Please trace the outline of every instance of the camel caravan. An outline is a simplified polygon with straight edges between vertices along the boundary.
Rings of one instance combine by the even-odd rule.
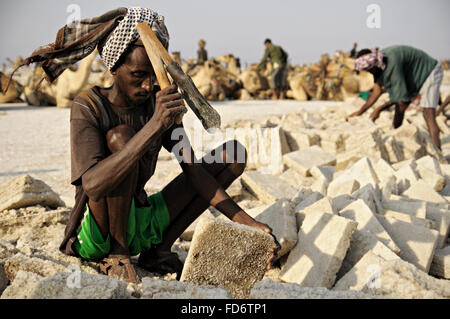
[[[44,79],[44,73],[41,67],[37,66],[33,69],[27,66],[21,67],[16,71],[6,92],[0,94],[0,103],[25,103],[35,106],[55,106],[65,108],[70,107],[72,99],[81,91],[95,86],[108,87],[113,83],[113,78],[99,58],[97,49],[92,54],[82,60],[80,64],[66,70],[54,83],[50,84]],[[257,71],[257,63],[252,64],[245,68],[241,68],[239,59],[232,54],[228,54],[211,58],[203,62],[193,58],[182,60],[179,52],[172,52],[173,59],[179,63],[184,71],[191,77],[201,93],[210,101],[239,100],[258,100],[271,99],[272,92],[269,87],[269,77],[272,71],[271,63],[267,61],[265,69],[261,71]],[[301,101],[318,100],[341,101],[372,89],[373,83],[373,78],[371,74],[363,71],[358,74],[354,71],[354,59],[350,58],[349,54],[339,50],[331,57],[327,54],[323,54],[318,62],[308,65],[288,65],[287,71],[287,98]],[[24,61],[19,56],[15,61],[9,60],[9,68],[4,62],[0,75],[0,84],[3,90],[7,88],[10,74]],[[444,69],[448,70],[448,63],[443,63]]]

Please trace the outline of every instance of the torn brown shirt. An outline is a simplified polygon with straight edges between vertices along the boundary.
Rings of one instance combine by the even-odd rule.
[[[150,120],[154,112],[155,100],[155,93],[145,105],[124,108],[116,107],[109,102],[100,92],[100,87],[95,87],[87,91],[83,92],[76,97],[72,103],[70,119],[71,167],[71,183],[76,187],[75,204],[66,227],[64,239],[60,246],[61,252],[70,255],[76,255],[71,247],[76,238],[83,216],[88,197],[82,188],[82,175],[99,162],[111,155],[106,142],[106,132],[119,125],[125,124],[131,127],[137,132]],[[140,207],[149,205],[146,200],[147,196],[144,187],[154,173],[159,152],[163,146],[169,153],[178,141],[172,141],[171,136],[174,129],[181,126],[175,125],[167,131],[163,135],[143,156],[138,163],[139,175],[134,197],[136,206]]]

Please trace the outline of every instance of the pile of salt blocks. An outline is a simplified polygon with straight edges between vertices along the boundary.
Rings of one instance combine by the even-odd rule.
[[[375,124],[366,117],[344,120],[346,112],[336,108],[320,113],[301,113],[270,117],[259,123],[237,122],[230,125],[254,131],[253,135],[261,137],[264,130],[270,129],[281,137],[275,142],[273,137],[263,145],[267,154],[267,145],[279,147],[278,154],[270,165],[250,165],[239,180],[240,184],[234,183],[229,191],[253,196],[253,206],[245,202],[247,213],[257,220],[270,226],[281,245],[279,253],[278,267],[262,275],[254,275],[259,280],[242,295],[229,288],[231,295],[256,297],[269,296],[289,296],[280,292],[282,285],[297,285],[303,288],[319,288],[331,291],[351,291],[395,298],[450,298],[450,170],[448,146],[450,135],[447,118],[438,117],[438,125],[441,130],[442,152],[435,147],[427,133],[425,124],[419,111],[408,111],[403,124],[399,129],[392,129],[393,112],[385,112]],[[203,271],[194,276],[189,274],[208,267],[198,256],[205,247],[214,247],[214,242],[221,240],[221,245],[227,245],[227,236],[214,235],[212,231],[195,223],[181,237],[192,242],[185,268],[184,280],[200,284]],[[209,275],[208,284],[219,285],[215,280],[229,270],[236,272],[239,267],[223,267],[208,264],[209,271],[217,275]],[[223,253],[222,258],[242,255],[242,249],[236,246]],[[223,217],[206,213],[210,223]],[[248,138],[239,140],[248,149],[251,145]],[[195,238],[208,237],[208,245]],[[260,287],[265,287],[267,294],[261,293]],[[277,293],[271,294],[271,284]],[[218,281],[223,285],[227,280]]]

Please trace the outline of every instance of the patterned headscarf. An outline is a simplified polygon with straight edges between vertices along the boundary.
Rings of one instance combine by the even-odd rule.
[[[146,8],[134,7],[128,8],[122,7],[107,12],[99,17],[90,18],[74,22],[61,28],[57,33],[56,42],[43,46],[34,51],[30,57],[26,58],[22,64],[16,68],[11,75],[5,90],[0,87],[0,93],[7,91],[14,73],[21,67],[33,63],[40,63],[46,75],[48,82],[51,83],[57,79],[67,68],[86,57],[94,51],[97,46],[105,66],[111,69],[125,51],[129,45],[139,38],[136,28],[137,24],[143,22],[147,22],[165,47],[167,48],[169,43],[169,35],[166,27],[164,23],[164,17],[151,10]]]
[[[167,48],[169,43],[169,34],[164,23],[164,17],[159,15],[156,12],[146,8],[136,7],[128,8],[128,13],[111,34],[103,46],[99,47],[102,60],[106,67],[111,70],[128,47],[132,43],[139,39],[139,34],[136,27],[139,23],[147,22],[165,47]]]
[[[384,70],[386,66],[384,62],[383,61],[384,56],[385,56],[383,52],[377,50],[371,49],[372,52],[367,54],[363,55],[355,60],[354,69],[358,71],[371,69],[371,68],[375,66],[380,68],[380,69]]]

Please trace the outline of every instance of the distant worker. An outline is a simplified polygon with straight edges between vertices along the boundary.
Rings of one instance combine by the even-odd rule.
[[[364,70],[373,74],[375,83],[372,92],[366,103],[358,111],[353,113],[348,117],[358,116],[362,114],[374,104],[381,95],[383,87],[389,94],[390,101],[380,106],[374,110],[370,117],[374,121],[378,118],[381,112],[395,104],[395,112],[393,122],[394,129],[400,127],[402,124],[405,112],[411,102],[420,95],[420,105],[423,109],[423,115],[431,138],[436,146],[440,149],[439,129],[436,122],[436,111],[439,101],[439,90],[443,77],[443,69],[441,63],[421,50],[408,46],[398,45],[386,48],[380,51],[376,50],[364,49],[359,52],[355,64],[355,70],[359,71]]]
[[[358,44],[355,42],[351,51],[350,52],[350,58],[354,58],[353,59],[357,58],[357,54],[358,54],[357,48]]]
[[[264,66],[268,58],[272,64],[273,70],[270,76],[270,87],[273,92],[273,99],[285,99],[286,79],[286,70],[288,54],[279,46],[272,44],[271,39],[266,39],[264,43],[266,47],[264,55],[261,61],[256,68],[260,71]]]
[[[205,48],[206,44],[206,42],[202,39],[198,42],[199,49],[197,52],[197,57],[198,55],[197,62],[197,63],[202,64],[208,60],[208,54]]]

